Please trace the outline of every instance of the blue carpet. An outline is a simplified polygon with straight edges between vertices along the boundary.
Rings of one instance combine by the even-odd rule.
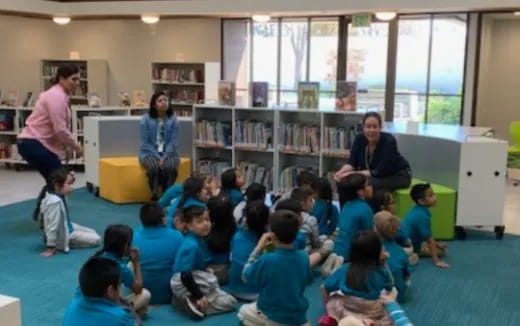
[[[435,269],[429,260],[422,261],[413,274],[411,300],[403,306],[414,323],[419,326],[472,325],[520,325],[520,285],[517,281],[520,263],[520,237],[506,235],[502,241],[495,241],[493,232],[469,232],[467,241],[450,241],[449,255],[446,261],[453,266],[448,270]],[[67,305],[71,301],[77,282],[77,276],[80,266],[95,250],[74,250],[69,254],[59,254],[49,259],[40,258],[39,254],[43,249],[42,234],[30,217],[35,204],[33,200],[0,207],[0,236],[3,244],[0,248],[0,293],[21,298],[23,324],[29,326],[59,325]],[[138,205],[115,205],[91,195],[81,188],[71,196],[70,207],[73,221],[96,229],[101,235],[106,225],[114,223],[125,223],[135,227],[138,223]],[[169,325],[192,324],[192,322],[174,312],[170,306],[152,307],[145,325]],[[323,312],[319,288],[320,281],[317,277],[305,293],[311,304],[308,315],[314,326]],[[214,325],[239,325],[234,313],[210,317],[196,324],[205,326]]]

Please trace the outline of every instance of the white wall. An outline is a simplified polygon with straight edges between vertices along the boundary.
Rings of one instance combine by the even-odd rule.
[[[520,93],[519,89],[520,81],[520,20],[496,20],[487,18],[483,23],[482,42],[480,64],[480,73],[477,108],[477,125],[495,127],[498,137],[509,140],[509,125],[512,120],[520,120]]]
[[[74,21],[66,26],[59,26],[47,20],[4,16],[0,16],[0,30],[4,30],[8,27],[15,32],[0,33],[0,41],[2,45],[0,52],[0,89],[18,89],[21,94],[29,90],[40,91],[40,59],[68,59],[70,51],[80,51],[80,59],[102,59],[107,61],[109,70],[108,83],[109,104],[118,104],[117,93],[121,91],[131,92],[136,89],[144,89],[149,97],[151,89],[150,67],[152,61],[176,61],[177,54],[181,54],[187,62],[220,61],[220,19],[212,18],[188,19],[170,19],[162,20],[156,25],[147,25],[135,19],[113,20],[96,20]]]

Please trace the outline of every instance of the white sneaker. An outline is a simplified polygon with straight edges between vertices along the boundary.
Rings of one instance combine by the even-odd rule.
[[[325,240],[322,245],[319,251],[320,253],[323,257],[327,257],[330,253],[331,254],[334,248],[334,241],[330,240]]]

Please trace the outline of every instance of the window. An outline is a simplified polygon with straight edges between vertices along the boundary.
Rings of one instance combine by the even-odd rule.
[[[268,22],[266,23],[253,23],[252,26],[252,81],[261,81],[269,83],[269,90],[276,91],[279,87],[277,78],[278,66],[278,42],[279,26],[278,22]]]
[[[399,25],[394,113],[394,120],[408,120],[432,123],[456,124],[460,122],[464,68],[467,24],[466,15],[429,15],[427,16],[405,17],[400,19]]]
[[[251,71],[250,60],[251,55],[250,48],[250,23],[246,20],[225,20],[223,27],[223,55],[225,59],[223,74],[223,79],[236,82],[236,96],[238,105],[248,105],[249,87],[250,75]]]

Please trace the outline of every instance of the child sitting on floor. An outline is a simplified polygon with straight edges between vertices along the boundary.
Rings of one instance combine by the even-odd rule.
[[[212,224],[210,232],[206,240],[210,255],[208,266],[214,273],[217,277],[220,285],[227,284],[229,271],[231,243],[233,237],[237,229],[233,215],[233,209],[230,198],[227,195],[221,194],[209,199],[208,206],[210,219]]]
[[[271,208],[272,213],[277,209],[277,204],[282,201],[290,198],[292,191],[296,188],[300,188],[312,190],[315,195],[318,191],[318,178],[315,174],[308,170],[304,170],[299,172],[296,179],[296,187],[290,189],[282,194],[275,204]]]
[[[121,272],[121,282],[133,293],[124,298],[130,302],[137,313],[142,316],[146,313],[151,295],[149,291],[143,287],[143,280],[141,271],[139,251],[131,246],[133,235],[133,230],[127,225],[118,224],[114,225],[109,225],[105,231],[104,235],[103,248],[94,255],[96,257],[111,259],[119,265]],[[130,257],[131,267],[129,267],[127,257]]]
[[[244,282],[242,278],[242,271],[250,255],[261,237],[267,230],[269,219],[269,210],[262,199],[254,201],[248,201],[245,209],[245,223],[236,233],[233,238],[231,246],[231,263],[229,277],[229,288],[232,295],[238,299],[249,301],[256,301],[258,294],[258,288],[249,284]]]
[[[295,239],[293,243],[293,247],[298,250],[307,250],[307,238],[306,234],[302,231],[303,221],[302,215],[303,209],[300,202],[293,199],[289,198],[284,200],[279,201],[276,207],[276,211],[281,210],[288,210],[294,213],[298,216],[299,228]],[[270,252],[272,246],[265,249]]]
[[[243,305],[240,309],[238,315],[239,320],[246,326],[267,325],[310,325],[306,316],[309,304],[304,295],[305,288],[311,276],[311,271],[308,256],[303,252],[292,247],[299,228],[299,217],[292,212],[285,210],[278,210],[270,216],[269,224],[271,232],[264,234],[251,254],[243,272],[244,279],[247,283],[260,288],[257,302]],[[271,242],[276,247],[275,251],[265,254],[260,254]]]
[[[222,173],[221,178],[221,193],[226,194],[231,198],[231,202],[234,208],[242,201],[244,196],[241,189],[244,185],[244,175],[242,171],[236,168],[231,168]]]
[[[232,311],[236,303],[236,299],[220,289],[217,278],[207,267],[207,263],[209,259],[209,252],[204,238],[207,237],[211,230],[211,223],[207,208],[194,205],[184,208],[181,218],[187,227],[188,231],[177,253],[173,269],[174,273],[170,283],[173,295],[172,303],[176,309],[187,314],[191,318],[197,320],[201,320],[207,315]]]
[[[65,312],[62,326],[84,326],[97,325],[102,326],[134,326],[138,323],[132,311],[123,307],[119,304],[121,271],[119,265],[113,260],[104,258],[92,257],[83,265],[79,274],[79,280],[82,296],[76,296]]]
[[[176,184],[169,187],[161,197],[158,202],[162,207],[167,208],[173,203],[175,199],[182,196],[184,191],[184,187],[183,184]],[[216,196],[219,191],[216,178],[209,174],[195,171],[191,175],[191,177],[200,178],[204,179],[204,187],[210,196]]]
[[[322,287],[322,292],[326,307],[327,315],[338,321],[348,316],[352,316],[362,320],[367,319],[374,321],[378,325],[393,325],[391,318],[378,300],[383,290],[390,292],[394,289],[392,279],[384,265],[387,258],[387,254],[384,249],[379,235],[370,229],[358,233],[352,238],[349,254],[349,262],[338,269],[326,279]]]
[[[143,286],[151,292],[150,304],[167,304],[171,303],[171,297],[170,280],[173,274],[172,270],[177,252],[183,239],[182,235],[179,231],[166,227],[166,217],[163,209],[158,203],[147,203],[142,206],[140,210],[140,219],[143,227],[135,231],[133,239],[133,246],[139,249],[140,257],[140,265],[142,270]]]
[[[315,201],[311,214],[313,216],[317,219],[319,231],[320,236],[324,236],[327,237],[332,235],[336,230],[337,225],[338,221],[339,212],[338,208],[332,203],[333,195],[332,187],[328,178],[324,177],[319,180],[318,197]]]
[[[241,201],[234,209],[233,214],[237,225],[242,226],[245,222],[245,215],[244,210],[247,203],[252,201],[261,200],[265,202],[266,194],[266,189],[264,185],[254,182],[247,187],[245,195],[245,200]]]
[[[344,184],[339,188],[342,193],[340,194],[345,203],[341,212],[338,224],[339,228],[338,236],[336,237],[334,251],[328,258],[323,265],[321,270],[322,276],[326,277],[332,273],[347,260],[350,255],[350,246],[353,237],[361,231],[373,229],[373,212],[366,200],[372,198],[372,187],[367,176],[359,173],[351,173],[341,181]]]
[[[41,253],[42,256],[47,257],[53,256],[59,250],[68,253],[70,248],[88,248],[97,247],[100,242],[100,237],[95,230],[73,223],[71,221],[66,198],[73,190],[72,186],[74,179],[70,172],[64,168],[60,168],[51,173],[48,182],[47,191],[41,203],[41,216],[43,220],[43,226],[45,234],[45,240],[46,250]]]
[[[407,214],[401,226],[403,234],[411,240],[413,246],[414,252],[421,256],[431,256],[436,267],[443,268],[449,268],[448,264],[438,258],[444,255],[447,248],[447,244],[436,242],[432,235],[431,224],[432,215],[428,209],[436,204],[436,198],[430,184],[417,184],[412,187],[410,194],[412,199],[417,204]]]
[[[183,193],[181,197],[176,198],[168,208],[167,213],[167,227],[176,229],[184,233],[187,231],[185,226],[180,218],[178,218],[179,214],[185,207],[195,205],[205,208],[210,196],[205,185],[203,178],[195,177],[188,177],[183,184]]]
[[[381,211],[374,216],[374,221],[375,229],[382,239],[384,248],[389,255],[387,260],[387,264],[393,276],[396,287],[398,291],[398,301],[403,303],[406,299],[406,294],[410,280],[411,269],[407,254],[404,250],[395,240],[399,229],[400,223],[399,219],[395,216],[385,211]]]

